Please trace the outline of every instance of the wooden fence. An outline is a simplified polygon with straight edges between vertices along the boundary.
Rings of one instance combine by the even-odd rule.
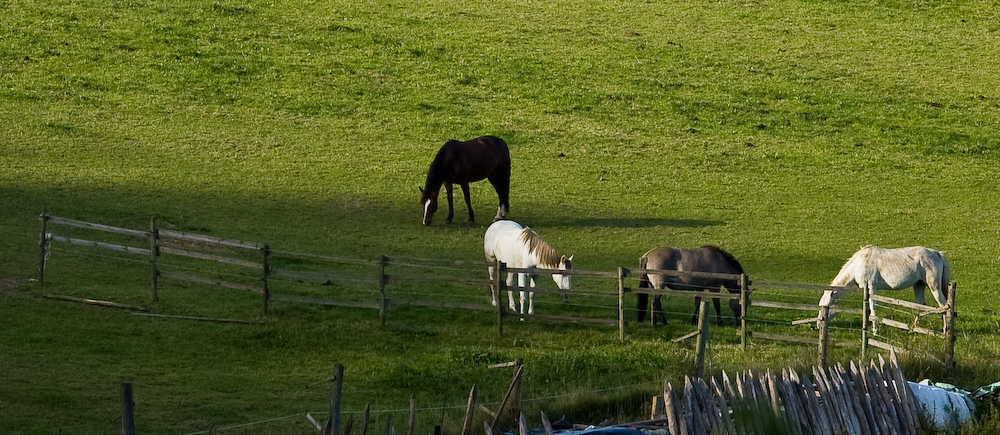
[[[484,261],[458,261],[382,256],[375,260],[363,260],[274,250],[267,244],[215,237],[158,228],[155,221],[151,221],[149,231],[120,228],[53,216],[44,213],[40,216],[41,224],[39,272],[38,281],[44,282],[46,262],[52,242],[110,250],[147,258],[150,266],[151,299],[158,300],[160,278],[251,292],[260,295],[263,315],[267,315],[271,301],[316,304],[377,310],[383,326],[391,307],[410,306],[474,310],[495,312],[498,334],[503,335],[504,319],[521,316],[507,311],[499,296],[507,289],[501,273],[529,273],[534,275],[549,276],[554,273],[616,281],[616,291],[555,290],[540,288],[531,290],[537,292],[558,292],[564,295],[617,299],[617,315],[613,318],[537,314],[530,316],[531,320],[617,326],[620,340],[625,340],[627,328],[625,298],[626,293],[693,298],[737,299],[741,301],[740,340],[745,349],[750,338],[815,344],[818,349],[818,365],[826,367],[827,361],[829,314],[839,312],[863,316],[861,348],[863,356],[869,345],[902,353],[905,349],[870,338],[866,328],[871,321],[917,333],[946,338],[945,363],[950,367],[954,364],[953,331],[955,286],[952,282],[948,305],[942,308],[935,308],[881,296],[865,295],[863,307],[871,299],[883,304],[893,304],[917,310],[915,320],[909,324],[887,319],[868,319],[867,310],[856,308],[828,307],[817,317],[793,322],[789,325],[818,322],[818,336],[805,337],[752,331],[747,322],[748,307],[819,312],[817,304],[801,304],[765,300],[759,297],[761,288],[793,287],[818,293],[831,287],[778,283],[756,282],[752,291],[747,275],[712,274],[693,272],[619,268],[613,272],[572,270],[562,271],[508,268],[502,263],[492,264],[496,271],[492,280],[485,278],[488,263]],[[400,291],[390,292],[388,286],[415,282],[484,287],[490,289],[497,298],[496,306],[432,298],[425,294],[407,295]],[[643,274],[718,278],[741,283],[737,293],[640,288],[627,285]],[[251,271],[250,282],[166,269],[162,260],[169,256],[219,264]],[[349,285],[370,289],[350,293],[356,297],[338,298],[272,290],[274,282],[319,285]],[[117,234],[144,243],[142,247],[121,243],[110,243],[58,235],[50,232],[52,225]],[[922,316],[944,313],[945,325],[942,333],[921,327],[917,323]],[[702,326],[674,341],[697,336],[707,340],[706,326]],[[416,268],[418,273],[405,273],[404,268]],[[840,345],[857,345],[856,342],[836,342]],[[752,304],[748,304],[751,293],[756,293]]]
[[[643,422],[643,426],[664,427],[672,434],[700,435],[719,434],[757,434],[764,435],[778,433],[796,435],[916,435],[922,433],[918,403],[897,363],[893,352],[889,364],[880,356],[878,362],[872,361],[868,367],[850,362],[849,369],[840,364],[833,367],[813,367],[811,380],[808,374],[798,374],[794,369],[784,369],[780,374],[744,372],[731,379],[724,371],[720,380],[714,377],[708,380],[686,377],[682,397],[678,397],[671,385],[665,382],[663,395],[653,398],[652,420]]]

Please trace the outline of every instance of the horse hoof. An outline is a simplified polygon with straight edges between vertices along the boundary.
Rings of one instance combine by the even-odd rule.
[[[445,223],[450,225],[451,224],[454,222],[450,219],[446,219],[448,220],[445,220]]]
[[[471,220],[470,220],[465,223],[466,226],[473,226],[475,225],[475,221]]]

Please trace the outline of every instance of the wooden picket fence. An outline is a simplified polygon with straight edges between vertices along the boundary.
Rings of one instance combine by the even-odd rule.
[[[731,378],[723,371],[721,378],[702,379],[686,377],[682,396],[678,396],[670,383],[665,383],[663,394],[653,397],[652,419],[642,425],[666,428],[670,434],[698,435],[721,434],[761,435],[779,434],[800,435],[915,435],[922,433],[918,404],[892,353],[889,364],[880,356],[878,362],[872,361],[868,367],[851,362],[848,368],[840,364],[826,368],[813,366],[811,378],[792,369],[783,369],[781,373],[756,373],[748,371]]]
[[[461,261],[382,256],[373,261],[275,250],[266,244],[163,229],[151,219],[149,231],[121,228],[47,215],[40,215],[41,226],[38,282],[44,282],[46,263],[52,242],[115,251],[149,259],[151,300],[158,300],[160,280],[164,279],[245,291],[259,295],[263,315],[267,315],[272,301],[370,309],[377,310],[383,326],[391,307],[411,306],[486,311],[495,313],[498,334],[503,335],[504,319],[521,317],[507,311],[501,300],[495,305],[432,298],[425,294],[405,294],[399,291],[391,292],[388,286],[417,282],[489,288],[498,298],[507,289],[501,273],[495,273],[492,280],[483,277],[488,266],[505,273],[529,273],[546,277],[556,272],[550,270],[507,268],[503,263],[489,264],[484,261]],[[689,298],[739,299],[743,310],[738,331],[744,349],[751,338],[815,344],[818,349],[817,365],[825,367],[829,344],[829,315],[835,311],[863,316],[861,348],[863,359],[869,345],[896,352],[905,352],[903,348],[875,340],[868,335],[867,326],[874,321],[911,332],[943,337],[946,344],[944,364],[954,366],[954,282],[949,293],[947,307],[935,308],[881,296],[865,295],[864,307],[870,298],[884,304],[894,304],[918,310],[911,324],[885,319],[868,319],[867,310],[837,307],[823,308],[818,317],[792,322],[791,325],[815,322],[819,324],[819,334],[806,337],[752,331],[747,322],[747,307],[818,312],[815,304],[799,304],[755,299],[748,305],[750,294],[760,288],[790,286],[819,292],[831,287],[757,282],[751,290],[749,277],[742,275],[620,268],[615,271],[557,271],[570,276],[602,279],[616,284],[616,291],[601,290],[587,291],[576,288],[567,291],[538,288],[534,292],[558,292],[564,295],[617,299],[617,318],[533,314],[528,320],[617,326],[620,340],[625,341],[627,329],[625,295],[631,293]],[[627,285],[643,274],[718,278],[740,283],[739,293],[640,288]],[[218,264],[250,271],[248,283],[181,270],[166,270],[163,263],[165,256]],[[356,297],[344,297],[348,292],[340,292],[336,298],[305,292],[273,291],[273,282],[319,285],[358,286]],[[112,243],[64,236],[51,232],[53,225],[115,234],[143,244]],[[920,317],[942,312],[946,320],[944,330],[939,332],[917,326]],[[707,344],[707,327],[701,323],[698,329],[675,340],[698,337],[700,350]],[[459,275],[444,273],[443,269],[460,271]],[[832,344],[857,346],[858,342]],[[417,269],[415,273],[404,272],[406,268]]]

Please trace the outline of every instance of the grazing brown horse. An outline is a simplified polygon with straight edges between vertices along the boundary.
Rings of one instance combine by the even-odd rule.
[[[487,178],[498,194],[499,200],[498,211],[494,221],[505,218],[509,211],[509,190],[511,170],[511,161],[507,145],[502,139],[492,136],[483,136],[464,142],[450,140],[441,147],[431,164],[426,177],[425,186],[421,190],[421,203],[424,207],[423,224],[429,226],[438,206],[438,195],[442,184],[446,187],[449,209],[449,213],[446,222],[451,223],[454,215],[453,206],[453,183],[461,186],[468,207],[469,225],[474,224],[474,214],[470,200],[469,183]]]
[[[645,269],[731,274],[742,274],[743,270],[738,261],[730,254],[715,246],[708,245],[692,250],[685,250],[666,247],[658,247],[650,250],[640,258],[640,268]],[[639,288],[644,288],[700,291],[705,290],[719,291],[720,287],[724,287],[731,293],[738,293],[740,285],[739,280],[685,276],[654,275],[643,274],[640,278]],[[654,296],[651,318],[654,326],[657,322],[657,315],[666,324],[659,296]],[[638,293],[638,322],[644,321],[648,300],[648,294]],[[730,306],[737,325],[740,323],[741,309],[739,301],[731,298]],[[713,298],[718,324],[723,325],[719,298]],[[701,297],[696,297],[695,302],[695,310],[692,316],[692,324],[696,324]]]

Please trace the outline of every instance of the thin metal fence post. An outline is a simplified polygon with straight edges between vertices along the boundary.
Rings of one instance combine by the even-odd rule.
[[[387,279],[385,272],[388,259],[385,255],[380,255],[379,262],[379,308],[380,326],[385,327],[388,306],[387,305],[386,289]]]
[[[503,318],[505,314],[504,307],[501,296],[505,286],[505,282],[501,278],[502,273],[506,270],[506,264],[497,260],[494,265],[494,269],[495,273],[493,281],[494,295],[496,300],[497,312],[497,322],[498,336],[503,337]]]
[[[869,335],[868,330],[869,326],[873,324],[873,319],[871,319],[870,304],[871,304],[870,291],[867,284],[863,290],[862,325],[861,359],[861,360],[865,360],[867,351]]]
[[[954,320],[956,316],[955,308],[957,283],[951,281],[948,285],[947,304],[947,311],[945,312],[946,346],[945,364],[947,368],[951,369],[955,367],[954,352],[954,346],[956,337],[954,330]]]
[[[625,277],[628,273],[628,269],[622,267],[618,267],[618,315],[619,337],[620,341],[624,343],[625,341],[625,329],[624,298],[625,290],[624,281]]]
[[[267,316],[269,308],[270,291],[269,286],[269,275],[270,271],[269,260],[269,251],[270,253],[269,245],[265,244],[261,249],[262,255],[262,282],[263,316]]]
[[[41,233],[39,241],[40,254],[39,259],[38,281],[39,285],[43,284],[47,251],[47,244],[48,240],[47,233],[47,222],[49,218],[45,209],[44,208],[42,214],[40,215],[41,225]]]
[[[158,278],[159,274],[158,265],[159,248],[158,241],[158,229],[156,225],[155,217],[150,219],[150,233],[149,237],[150,255],[151,279],[151,285],[152,301],[155,302],[158,300]]]
[[[745,350],[748,344],[747,320],[746,319],[748,311],[749,301],[749,288],[748,280],[745,274],[741,274],[740,279],[740,325],[741,345],[743,350]]]

